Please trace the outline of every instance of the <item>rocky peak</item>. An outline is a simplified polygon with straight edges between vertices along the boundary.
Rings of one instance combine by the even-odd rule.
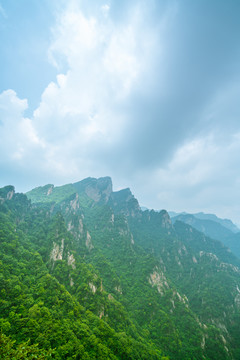
[[[116,192],[112,192],[111,196],[109,200],[109,204],[113,209],[116,212],[121,213],[127,216],[131,216],[135,217],[139,215],[141,213],[141,209],[137,200],[134,196],[129,188],[127,188]]]
[[[161,212],[160,210],[160,214],[162,219],[162,226],[167,229],[168,229],[172,228],[172,224],[171,219],[167,211],[166,210],[162,210]]]
[[[0,189],[0,199],[3,200],[11,200],[14,194],[15,194],[15,190],[14,186],[10,185],[9,185],[7,186],[6,186]]]
[[[167,211],[165,210],[157,211],[151,210],[147,210],[143,212],[142,213],[142,219],[144,223],[151,223],[153,227],[158,227],[162,229],[164,229],[168,232],[172,230],[173,228],[172,222],[170,217]]]
[[[112,192],[112,181],[110,177],[106,177],[98,178],[99,179],[89,177],[79,182],[72,184],[76,188],[77,192],[81,193],[85,192],[86,195],[90,198],[96,202],[102,202],[107,203]]]
[[[43,186],[39,186],[26,193],[26,195],[32,202],[33,203],[40,202],[51,201],[51,197],[53,192],[54,192],[55,188],[53,184],[47,184]]]

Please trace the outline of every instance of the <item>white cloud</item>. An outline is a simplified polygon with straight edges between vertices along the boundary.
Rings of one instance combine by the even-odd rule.
[[[30,178],[35,177],[35,184],[40,186],[39,181],[61,183],[79,180],[87,176],[112,175],[116,187],[130,186],[142,203],[150,207],[192,211],[199,210],[214,211],[220,215],[228,213],[230,207],[240,213],[236,198],[240,181],[238,156],[240,148],[239,141],[239,71],[235,69],[227,79],[220,77],[228,58],[219,57],[218,66],[211,66],[217,57],[211,49],[203,46],[205,39],[201,38],[201,30],[206,25],[181,2],[171,1],[166,5],[157,1],[116,2],[88,2],[73,0],[62,3],[52,30],[52,42],[48,53],[51,63],[60,71],[55,81],[50,82],[43,92],[39,106],[30,118],[23,116],[28,107],[27,100],[19,99],[13,89],[0,93],[0,137],[1,163],[12,168],[17,167]],[[117,10],[119,6],[125,9],[119,14]],[[196,37],[201,40],[196,46]]]
[[[213,134],[203,138],[197,138],[186,143],[178,149],[165,169],[161,168],[151,173],[151,177],[147,185],[144,189],[143,194],[139,194],[142,203],[156,209],[164,208],[168,210],[195,212],[203,211],[211,212],[223,217],[230,218],[240,225],[239,219],[240,205],[236,199],[239,195],[240,173],[239,175],[240,161],[238,154],[240,153],[240,132],[231,136],[231,142],[223,144],[219,141],[218,137]],[[149,198],[151,203],[148,205]]]
[[[32,120],[24,117],[24,112],[28,107],[27,100],[18,98],[16,93],[12,90],[8,90],[0,94],[0,117],[1,121],[0,126],[1,146],[0,144],[1,153],[5,155],[6,159],[21,160],[28,152],[33,150],[33,148],[38,148],[43,149],[45,146],[44,141],[39,138],[35,130],[33,125]],[[4,156],[2,156],[0,160],[4,160]]]
[[[149,50],[147,48],[143,33],[140,29],[139,16],[133,14],[130,23],[116,26],[110,19],[104,19],[100,11],[97,17],[86,17],[83,13],[80,8],[76,8],[75,4],[74,12],[70,6],[60,17],[58,23],[53,30],[54,40],[49,51],[50,57],[53,63],[57,66],[60,64],[63,56],[66,58],[70,69],[77,81],[76,85],[81,92],[83,87],[89,98],[96,103],[98,98],[103,102],[102,95],[115,97],[119,94],[123,95],[127,95],[140,73],[141,66],[146,59]]]
[[[149,60],[149,47],[154,47],[153,40],[149,46],[146,39],[147,35],[143,30],[143,15],[134,10],[131,19],[125,24],[115,25],[110,18],[106,20],[101,8],[95,16],[86,16],[75,1],[61,13],[53,30],[53,41],[49,51],[51,60],[58,68],[64,56],[67,60],[69,70],[64,74],[58,74],[57,81],[49,84],[42,96],[40,106],[35,110],[33,119],[34,127],[41,138],[54,147],[54,155],[57,160],[58,168],[61,161],[62,168],[69,163],[69,157],[74,169],[81,166],[86,168],[91,172],[99,167],[98,163],[100,154],[111,153],[115,146],[124,140],[126,125],[128,118],[125,108],[129,94],[138,88],[138,82],[142,75],[142,71]],[[108,166],[102,165],[104,169]],[[104,9],[109,11],[109,7]]]
[[[110,9],[110,5],[106,4],[104,4],[104,6],[103,4],[101,8],[103,13],[105,17],[107,17]]]
[[[67,60],[68,70],[64,73],[60,73],[54,82],[49,83],[42,95],[40,105],[35,111],[31,119],[24,117],[24,111],[28,109],[27,100],[20,100],[12,89],[1,94],[2,113],[1,122],[1,150],[5,157],[13,167],[17,165],[37,174],[43,173],[50,178],[57,179],[57,176],[62,179],[57,181],[72,181],[74,176],[76,180],[90,175],[97,176],[113,173],[112,162],[108,164],[108,158],[114,156],[115,147],[124,141],[128,117],[126,109],[129,94],[138,88],[138,82],[149,59],[150,47],[154,48],[154,42],[147,43],[147,31],[143,30],[144,14],[133,8],[130,18],[123,23],[116,24],[105,14],[110,12],[110,7],[106,4],[91,16],[84,14],[79,1],[72,1],[64,10],[59,13],[55,25],[52,30],[53,40],[49,50],[49,56],[52,62],[56,67],[60,68],[62,59]]]
[[[6,124],[8,120],[9,121],[14,121],[14,116],[18,116],[24,112],[28,107],[27,99],[22,100],[18,98],[16,93],[14,90],[8,89],[10,90],[3,91],[0,95],[0,102],[1,118]]]

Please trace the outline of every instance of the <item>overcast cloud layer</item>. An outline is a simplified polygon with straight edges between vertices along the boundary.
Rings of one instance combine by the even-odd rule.
[[[200,211],[213,212],[222,217],[228,217],[240,225],[240,33],[240,2],[236,0],[162,1],[157,0],[113,1],[34,1],[35,5],[27,15],[30,28],[34,26],[35,32],[23,32],[20,22],[21,16],[14,18],[14,27],[9,26],[16,2],[9,0],[8,5],[0,0],[0,29],[3,37],[13,38],[18,31],[17,43],[30,42],[35,46],[24,47],[24,56],[13,47],[4,52],[0,65],[5,78],[0,88],[0,161],[1,166],[0,187],[12,183],[18,191],[26,191],[36,186],[51,183],[58,185],[77,181],[89,176],[98,177],[108,175],[112,177],[115,189],[130,187],[141,204],[151,208],[195,212]],[[46,11],[46,22],[36,22],[38,7],[42,21]],[[27,10],[28,2],[23,0],[22,15]],[[6,59],[11,57],[13,62],[9,71]],[[7,38],[1,45],[6,50]],[[27,78],[29,87],[21,80]]]

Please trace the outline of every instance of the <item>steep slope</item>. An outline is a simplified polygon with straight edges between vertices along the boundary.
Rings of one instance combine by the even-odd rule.
[[[224,240],[224,243],[232,252],[234,254],[240,259],[240,232],[238,232],[229,237]]]
[[[69,358],[80,359],[162,359],[161,351],[157,349],[139,334],[120,303],[111,300],[102,288],[101,281],[97,271],[91,265],[85,264],[77,253],[74,243],[74,238],[67,229],[61,213],[53,214],[52,205],[48,208],[40,206],[33,207],[23,194],[14,194],[14,187],[8,187],[0,190],[1,197],[0,204],[0,240],[1,244],[0,259],[0,319],[1,337],[1,348],[0,353],[3,359],[12,354],[16,359],[21,358],[21,352],[32,358],[46,359],[50,358],[61,359]],[[113,326],[107,323],[100,312],[104,308]],[[23,343],[30,339],[29,345]],[[16,340],[15,346],[12,340]]]
[[[232,252],[236,256],[240,259],[240,250],[239,233],[234,232],[229,229],[231,228],[234,230],[238,229],[232,224],[230,220],[222,220],[213,215],[208,215],[201,213],[193,215],[189,214],[181,214],[176,216],[171,219],[174,224],[177,221],[181,221],[191,226],[199,231],[203,233],[207,236],[220,241],[228,247]],[[200,216],[199,218],[196,216]]]
[[[157,214],[153,212],[144,212],[141,220],[130,219],[131,228],[135,241],[137,241],[150,253],[154,252],[164,266],[166,273],[176,287],[180,294],[185,294],[188,300],[189,307],[198,317],[200,321],[211,331],[217,331],[222,338],[227,352],[232,348],[234,353],[233,358],[238,358],[239,354],[239,333],[237,329],[239,322],[239,260],[232,255],[221,243],[206,237],[189,226],[178,221],[172,228],[169,221],[166,221],[167,214],[164,212]],[[210,347],[209,342],[212,341],[212,337],[206,337],[206,347]],[[210,358],[217,356],[212,353]],[[220,352],[217,357],[222,359]]]
[[[111,180],[107,178],[98,180],[89,178],[74,185],[78,192],[63,201],[50,204],[52,215],[60,210],[65,219],[67,227],[74,237],[76,246],[84,261],[93,265],[99,272],[102,279],[101,287],[108,292],[108,299],[114,304],[119,301],[125,310],[136,326],[136,330],[131,330],[130,323],[126,323],[124,330],[133,333],[137,331],[142,332],[162,350],[173,359],[183,359],[193,355],[198,359],[202,358],[204,352],[201,346],[205,333],[201,326],[182,298],[166,279],[162,271],[162,266],[154,256],[150,256],[140,247],[135,244],[125,214],[133,216],[139,216],[141,212],[137,201],[128,189],[115,193],[111,191]],[[123,330],[118,328],[123,322],[122,314],[117,320],[117,313],[111,314],[111,308],[100,299],[97,307],[91,309],[104,319],[117,330]],[[92,281],[91,285],[93,290],[99,289],[99,285]],[[89,297],[84,305],[88,307]],[[62,247],[61,243],[59,243],[57,250]],[[74,285],[69,291],[74,292]],[[184,315],[179,322],[180,314]]]
[[[218,217],[214,214],[207,214],[202,212],[191,214],[185,212],[179,213],[171,211],[169,211],[169,214],[172,220],[177,217],[181,215],[182,216],[194,216],[195,219],[203,220],[207,220],[212,221],[219,224],[225,228],[229,230],[233,233],[237,233],[240,232],[240,230],[231,220],[227,219],[222,219]]]
[[[232,237],[233,233],[233,232],[224,226],[217,222],[213,220],[205,219],[200,219],[190,214],[181,214],[171,219],[174,224],[177,221],[181,221],[193,227],[199,231],[212,238],[224,242],[227,238]]]
[[[206,220],[211,220],[220,224],[234,233],[236,233],[240,231],[240,230],[231,220],[227,219],[222,219],[218,217],[214,214],[206,214],[202,212],[198,212],[200,213],[195,213],[194,216],[199,219]]]
[[[64,197],[65,188],[58,187],[58,198],[54,199],[51,195],[46,195],[46,189],[36,201],[36,207],[40,209],[47,205],[51,216],[60,211],[65,221],[66,227],[73,237],[76,251],[86,265],[90,263],[101,278],[100,288],[107,292],[109,302],[120,303],[125,312],[125,316],[135,327],[130,327],[132,332],[136,331],[153,343],[172,359],[239,359],[238,329],[239,325],[239,261],[219,242],[211,239],[196,231],[191,227],[179,222],[173,226],[167,212],[141,211],[138,203],[129,189],[113,192],[111,178],[89,179],[67,186],[71,191],[70,197]],[[100,298],[97,306],[93,304],[93,311],[118,331],[119,318],[115,320],[108,306]],[[99,283],[90,282],[92,289],[99,289]],[[129,329],[129,323],[125,322],[125,329]],[[27,195],[32,198],[32,191]],[[85,306],[90,302],[88,297]],[[69,291],[75,291],[73,286]]]

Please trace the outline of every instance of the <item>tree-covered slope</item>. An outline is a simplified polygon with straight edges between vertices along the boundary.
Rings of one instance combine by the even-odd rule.
[[[146,337],[167,355],[174,359],[186,359],[192,356],[201,359],[204,353],[201,346],[205,333],[195,316],[189,309],[183,298],[177,293],[176,289],[166,282],[166,286],[161,286],[162,271],[160,262],[135,243],[126,218],[125,213],[134,215],[134,211],[140,211],[138,203],[131,193],[129,189],[121,191],[120,194],[112,192],[111,181],[108,177],[104,179],[87,179],[75,185],[78,193],[51,207],[52,214],[59,210],[63,214],[67,227],[74,237],[78,253],[82,255],[85,262],[94,266],[98,271],[102,280],[101,287],[107,291],[109,299],[113,302],[117,301],[121,303],[124,310],[138,331]],[[114,320],[113,311],[110,317],[109,308],[100,300],[98,314],[105,318],[108,323],[115,328],[123,323],[123,319]],[[100,286],[93,282],[91,282],[97,290]],[[126,323],[126,329],[131,330],[130,326]],[[73,285],[71,292],[75,291]],[[183,321],[178,321],[180,316]],[[172,310],[174,301],[174,311]]]
[[[109,299],[108,294],[101,289],[101,280],[95,270],[91,265],[83,263],[74,251],[73,237],[67,230],[62,217],[60,213],[52,216],[42,208],[32,208],[25,195],[13,194],[8,191],[5,198],[1,198],[0,213],[0,240],[1,244],[0,259],[0,300],[1,354],[3,359],[10,358],[11,353],[17,359],[22,359],[23,347],[25,352],[25,356],[30,358],[81,359],[162,359],[161,352],[137,332],[133,324],[120,304]],[[116,330],[105,321],[99,313],[99,307],[105,306],[111,315],[112,324],[120,319],[119,323],[115,326]],[[28,349],[23,345],[28,341]]]
[[[189,307],[197,315],[200,322],[211,331],[218,331],[223,340],[224,338],[225,346],[233,351],[232,358],[238,358],[240,345],[239,342],[239,288],[240,272],[239,268],[240,264],[239,260],[220,242],[207,237],[190,226],[177,221],[173,227],[166,212],[156,213],[147,211],[143,213],[140,218],[130,218],[129,220],[134,238],[149,252],[154,252],[155,255],[164,266],[165,272],[181,294],[185,294],[188,300]],[[206,336],[206,347],[212,339]],[[221,358],[219,353],[217,358]]]
[[[2,341],[5,357],[8,347],[13,354],[21,350],[26,342],[30,352],[58,359],[159,359],[168,358],[173,360],[192,359],[239,359],[240,298],[239,261],[221,243],[206,236],[183,223],[177,222],[173,225],[166,211],[143,211],[129,189],[113,192],[110,177],[97,179],[89,178],[79,182],[55,188],[52,184],[34,189],[26,195],[15,194],[12,187],[0,188],[1,242],[1,287],[0,292]]]

